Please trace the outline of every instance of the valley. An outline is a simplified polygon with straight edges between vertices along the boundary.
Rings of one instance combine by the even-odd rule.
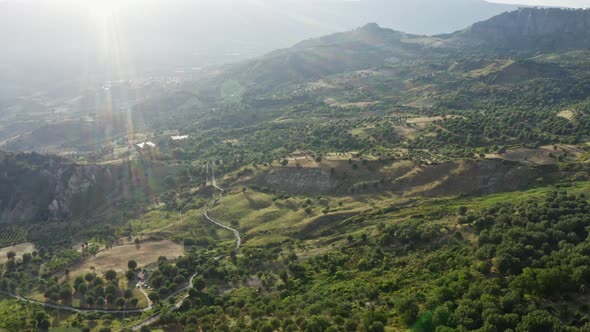
[[[392,30],[373,24],[311,40],[243,62],[202,70],[197,78],[168,77],[142,82],[122,82],[35,110],[34,105],[10,106],[0,120],[0,168],[0,293],[0,331],[104,332],[111,331],[389,331],[587,331],[590,327],[586,290],[590,283],[589,231],[590,227],[590,67],[586,24],[590,16],[589,10],[522,8],[446,35],[422,36]]]

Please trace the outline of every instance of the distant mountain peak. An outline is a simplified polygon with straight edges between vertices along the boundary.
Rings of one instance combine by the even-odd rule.
[[[476,23],[467,29],[455,34],[455,36],[466,37],[489,45],[495,48],[522,50],[536,50],[581,49],[590,47],[590,10],[580,9],[536,8],[525,8],[501,14],[482,22]]]
[[[384,29],[378,24],[374,22],[370,22],[372,23],[368,23],[360,28],[361,30],[372,31],[380,31]]]

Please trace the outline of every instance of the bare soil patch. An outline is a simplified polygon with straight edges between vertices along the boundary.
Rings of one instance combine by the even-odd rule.
[[[496,158],[520,162],[524,164],[535,165],[540,165],[553,164],[557,162],[557,156],[565,153],[567,155],[567,159],[577,159],[585,152],[578,147],[571,145],[560,144],[555,146],[550,145],[546,146],[542,146],[536,149],[524,148],[522,147],[509,150],[501,154],[490,154],[486,155],[486,158]]]
[[[118,272],[123,272],[127,270],[127,264],[129,260],[135,260],[140,268],[157,261],[159,256],[163,256],[170,260],[178,257],[184,255],[184,249],[179,245],[167,239],[162,241],[141,242],[138,247],[134,244],[117,246],[105,251],[102,251],[95,256],[71,267],[70,270],[72,275],[90,272],[92,267],[98,272],[103,272],[112,269]]]
[[[563,110],[556,115],[559,117],[564,118],[570,121],[573,121],[575,117],[575,115],[573,111],[569,110]]]
[[[407,124],[425,124],[446,119],[449,119],[458,117],[459,116],[451,115],[442,115],[444,116],[424,117],[409,118],[406,121]]]
[[[352,102],[340,102],[332,98],[328,98],[324,102],[333,107],[350,108],[365,108],[374,105],[379,104],[379,102],[377,101]]]
[[[393,129],[398,135],[405,137],[407,137],[415,133],[416,133],[417,129],[412,127],[400,126],[394,126]]]
[[[1,248],[0,251],[0,263],[6,262],[8,260],[7,257],[7,253],[12,251],[16,253],[16,259],[18,259],[22,258],[22,255],[26,253],[31,253],[35,251],[35,247],[33,243],[30,243],[26,242],[28,243],[23,243],[8,247]]]

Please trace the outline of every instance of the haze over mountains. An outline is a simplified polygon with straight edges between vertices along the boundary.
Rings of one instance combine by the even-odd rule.
[[[37,1],[27,0],[19,1],[10,0],[0,3],[0,38],[4,46],[0,58],[0,84],[11,81],[10,87],[17,89],[35,82],[42,85],[59,80],[85,77],[87,81],[132,77],[137,74],[156,69],[170,70],[230,62],[255,56],[280,48],[288,47],[304,39],[352,29],[373,21],[385,27],[410,33],[423,34],[449,33],[516,7],[510,5],[494,4],[479,0],[449,0],[445,1],[425,0],[412,1],[394,0],[372,0],[352,1],[330,0],[310,1],[288,0],[241,1],[235,0],[195,1],[183,0],[126,1],[118,2],[87,1],[49,0]]]
[[[504,57],[520,52],[521,56],[533,55],[539,52],[564,52],[590,48],[589,10],[571,10],[523,8],[516,11],[505,13],[475,24],[454,33],[428,37],[400,32],[371,23],[355,29],[301,42],[289,48],[278,50],[257,58],[222,68],[220,72],[201,82],[192,82],[181,88],[161,91],[152,88],[147,99],[130,106],[134,111],[128,116],[123,112],[116,116],[111,113],[101,114],[102,110],[91,108],[105,101],[90,99],[84,103],[86,113],[91,120],[78,118],[77,114],[41,125],[41,121],[7,121],[4,132],[0,131],[0,148],[12,152],[48,151],[55,154],[65,151],[86,154],[101,146],[114,141],[125,141],[124,136],[138,130],[151,130],[164,127],[177,129],[194,121],[199,122],[201,115],[216,107],[215,100],[230,94],[237,100],[243,96],[264,100],[265,93],[287,93],[286,101],[275,101],[280,105],[295,102],[299,86],[337,74],[343,74],[375,68],[399,65],[404,70],[387,72],[391,77],[379,84],[393,84],[392,89],[403,89],[403,77],[414,83],[440,75],[446,77],[448,69],[441,65],[450,54],[460,59],[465,56]],[[487,69],[488,59],[465,66],[485,66],[479,69],[484,73],[489,70],[495,81],[524,81],[529,78],[562,79],[570,77],[567,71],[549,64],[498,62]],[[403,64],[414,61],[434,62],[433,67],[406,69]],[[108,94],[111,105],[115,105],[114,99],[125,99],[114,90]],[[372,85],[385,77],[371,78],[373,74],[368,74]],[[218,124],[217,116],[213,113],[213,125]],[[510,78],[512,72],[518,73],[520,77]],[[44,120],[42,110],[36,109]],[[23,112],[30,110],[29,106],[23,108]],[[309,92],[322,88],[314,87]]]
[[[533,53],[538,51],[549,52],[590,48],[590,10],[566,10],[554,8],[520,8],[519,10],[503,13],[450,34],[431,36],[410,34],[386,28],[374,23],[353,30],[304,41],[289,48],[273,52],[266,55],[237,65],[234,69],[227,72],[223,79],[241,79],[242,84],[262,91],[265,87],[273,88],[284,83],[311,79],[352,70],[358,70],[415,59],[434,59],[449,53],[466,54],[491,54],[503,56],[509,56],[518,52]]]
[[[95,332],[130,331],[364,331],[590,331],[587,289],[590,279],[590,10],[522,8],[430,35],[384,22],[399,5],[373,0],[346,2],[278,0],[241,10],[243,2],[180,2],[173,11],[142,0],[70,0],[70,7],[49,6],[61,0],[22,3],[21,12],[2,15],[13,24],[1,32],[8,49],[3,52],[0,121],[0,330]],[[423,10],[406,15],[411,19],[444,22],[454,16],[431,2],[418,2]],[[287,43],[293,45],[230,64],[197,67],[237,60]],[[116,18],[108,13],[117,6],[127,13]],[[342,30],[312,39],[306,36],[333,31]],[[56,19],[72,14],[68,23]]]

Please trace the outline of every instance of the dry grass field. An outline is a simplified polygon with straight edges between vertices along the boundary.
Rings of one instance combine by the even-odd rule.
[[[557,162],[556,156],[565,153],[568,160],[575,160],[579,158],[584,154],[584,150],[572,145],[558,144],[554,146],[542,146],[536,149],[533,149],[521,147],[509,150],[501,154],[489,154],[485,156],[488,158],[497,158],[520,162],[525,164],[534,165],[553,164]]]
[[[7,261],[7,253],[12,251],[16,253],[16,259],[20,259],[24,253],[31,253],[35,251],[35,247],[33,243],[22,243],[13,246],[1,248],[0,251],[0,263],[3,263]]]
[[[156,262],[161,255],[169,259],[174,259],[184,254],[183,248],[179,245],[171,241],[164,240],[162,241],[154,241],[144,242],[137,246],[133,244],[117,246],[105,251],[102,251],[95,256],[69,268],[72,276],[89,272],[93,268],[100,273],[112,269],[118,272],[122,272],[127,270],[127,264],[129,260],[135,260],[140,268],[150,264]]]
[[[556,115],[559,117],[561,117],[566,119],[570,121],[573,121],[575,118],[575,113],[571,110],[563,110]]]

